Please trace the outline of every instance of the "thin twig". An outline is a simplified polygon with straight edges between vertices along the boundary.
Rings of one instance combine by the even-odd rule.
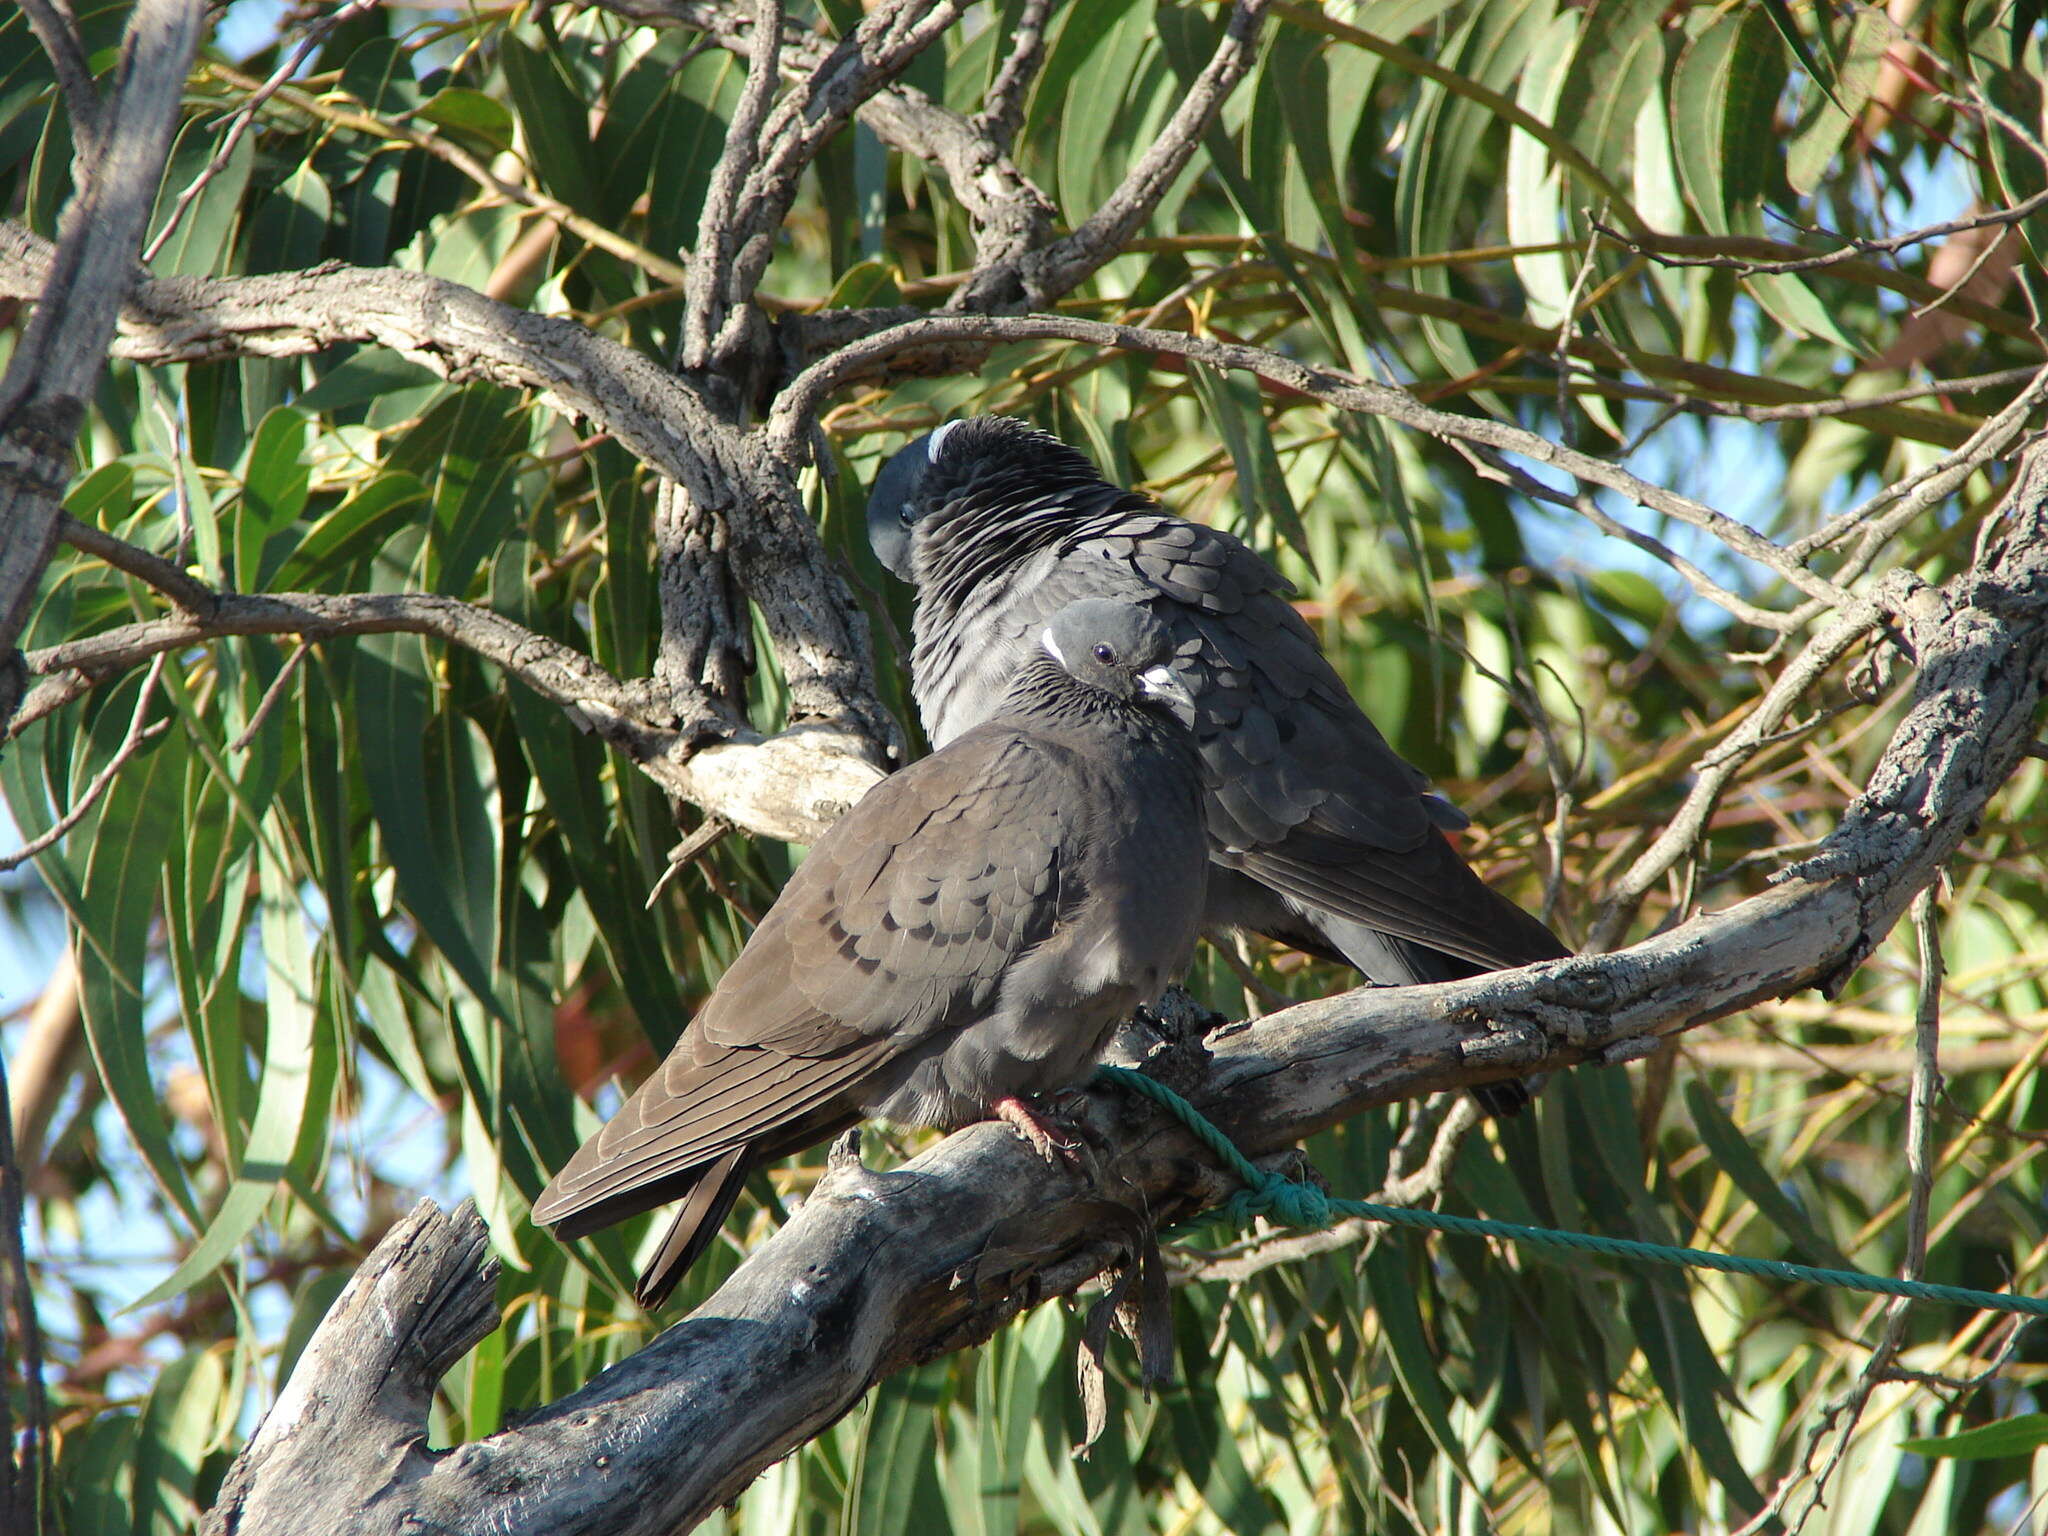
[[[536,189],[501,178],[473,154],[438,133],[379,117],[365,107],[341,105],[338,98],[316,96],[284,83],[272,91],[273,100],[317,120],[415,148],[453,167],[483,190],[538,212],[581,240],[649,273],[667,285],[682,285],[688,278],[687,268],[663,254],[651,251]],[[263,83],[224,64],[209,61],[204,68],[225,82],[252,92],[262,89]]]
[[[1568,509],[1586,518],[1603,534],[1624,541],[1663,563],[1679,575],[1696,594],[1717,605],[1742,622],[1773,632],[1787,631],[1793,622],[1789,616],[1752,603],[1718,584],[1700,568],[1651,535],[1631,527],[1610,516],[1590,494],[1567,495],[1507,461],[1503,452],[1456,442],[1452,445],[1463,455],[1481,477],[1509,486],[1531,499]]]
[[[1362,1218],[1350,1218],[1310,1233],[1291,1229],[1272,1230],[1201,1253],[1181,1249],[1174,1256],[1182,1261],[1172,1277],[1177,1285],[1202,1281],[1239,1282],[1265,1271],[1319,1255],[1373,1242],[1388,1229],[1382,1224]],[[1370,1199],[1375,1203],[1397,1206],[1435,1205],[1449,1183],[1452,1165],[1464,1142],[1481,1121],[1477,1103],[1468,1094],[1453,1095],[1423,1165],[1409,1172],[1395,1172]],[[1427,1122],[1418,1120],[1416,1128],[1425,1128]]]
[[[0,855],[0,873],[10,872],[53,846],[72,830],[107,790],[120,770],[132,759],[145,743],[168,730],[168,722],[145,725],[148,710],[169,655],[159,652],[146,674],[126,733],[117,750],[63,815],[50,827],[12,854]]]
[[[1941,1087],[1937,1057],[1943,965],[1940,942],[1938,909],[1931,886],[1916,897],[1912,910],[1921,959],[1921,976],[1915,1018],[1915,1060],[1906,1147],[1910,1184],[1902,1275],[1915,1280],[1924,1274],[1928,1229],[1928,1213],[1935,1173],[1932,1151],[1935,1103]],[[1877,1386],[1896,1379],[1894,1367],[1903,1343],[1910,1304],[1901,1298],[1886,1308],[1885,1329],[1850,1389],[1827,1409],[1818,1425],[1836,1436],[1828,1457],[1809,1483],[1805,1502],[1791,1529],[1795,1536],[1825,1501],[1828,1483],[1845,1458]]]
[[[1922,227],[1894,236],[1870,239],[1844,237],[1846,244],[1834,251],[1800,259],[1760,261],[1723,254],[1684,255],[1669,251],[1654,235],[1638,237],[1594,220],[1594,229],[1630,251],[1667,267],[1704,267],[1735,272],[1738,276],[1787,275],[1828,268],[1875,255],[1891,255],[1920,243],[1986,227],[2019,224],[2048,204],[2048,189],[2008,207]]]
[[[1829,627],[1814,637],[1779,675],[1741,724],[1695,766],[1695,777],[1684,802],[1668,819],[1662,832],[1611,888],[1586,943],[1589,953],[1609,950],[1618,942],[1644,896],[1697,844],[1721,795],[1742,764],[1763,748],[1807,689],[1884,619],[1877,604],[1860,600],[1841,613]]]
[[[1834,545],[1896,504],[1907,521],[1947,497],[1976,470],[2003,454],[2025,429],[2030,415],[2048,395],[2048,365],[2032,371],[2029,385],[1957,448],[1834,517],[1813,532],[1785,546],[1788,557],[1802,561]],[[1865,548],[1865,562],[1874,549]]]
[[[248,747],[262,727],[296,670],[311,648],[309,641],[301,640],[288,657],[263,695],[247,726],[228,747],[230,753],[240,752]]]
[[[642,910],[651,910],[664,890],[691,864],[734,829],[732,824],[712,814],[683,840],[669,851],[667,866],[651,888]]]
[[[66,514],[59,517],[58,536],[62,541],[155,588],[183,609],[200,614],[210,611],[220,596],[212,587],[158,555]]]
[[[1633,383],[1625,386],[1642,398],[1662,401],[1690,413],[1740,419],[1759,424],[1834,418],[1931,397],[1944,398],[2020,383],[2035,378],[2041,369],[2028,366],[1946,380],[1932,380],[1872,395],[1824,399],[1765,406],[1718,400],[1653,384]],[[1592,369],[1575,361],[1571,368],[1575,375],[1598,378]]]
[[[1907,1160],[1910,1182],[1903,1275],[1914,1280],[1924,1275],[1930,1203],[1935,1172],[1932,1143],[1936,1104],[1943,1085],[1938,1060],[1944,965],[1935,888],[1931,886],[1916,901],[1913,914],[1922,965],[1914,1035],[1915,1064],[1907,1132]]]
[[[1050,0],[1025,0],[1012,34],[1010,50],[996,76],[985,93],[982,108],[971,121],[997,145],[1008,151],[1023,120],[1026,96],[1044,57],[1044,26],[1050,11]]]
[[[1596,254],[1599,245],[1598,236],[1589,237],[1570,289],[1557,327],[1552,357],[1556,388],[1556,410],[1560,433],[1569,441],[1576,440],[1574,417],[1571,412],[1568,382],[1571,372],[1570,348],[1575,337],[1586,288],[1596,269]]]

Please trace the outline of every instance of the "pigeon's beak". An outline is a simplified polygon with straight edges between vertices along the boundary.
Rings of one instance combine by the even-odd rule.
[[[1138,678],[1141,689],[1147,695],[1167,703],[1184,723],[1191,723],[1194,715],[1194,699],[1186,685],[1170,666],[1162,664],[1140,672]]]

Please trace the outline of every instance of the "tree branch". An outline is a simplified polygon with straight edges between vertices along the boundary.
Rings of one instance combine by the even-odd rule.
[[[730,305],[747,297],[730,292],[730,275],[748,184],[761,156],[761,134],[777,85],[783,16],[782,0],[756,0],[746,82],[708,186],[699,225],[696,261],[687,279],[681,365],[693,371],[709,370],[714,360],[713,343]]]
[[[1236,0],[1217,48],[1156,139],[1110,197],[1072,233],[1015,264],[1024,307],[1043,308],[1087,278],[1125,246],[1180,175],[1232,91],[1251,67],[1268,0]],[[1004,278],[1002,272],[989,272],[958,293],[948,308],[963,309]]]
[[[1025,98],[1044,58],[1044,31],[1051,7],[1050,0],[1025,0],[1012,33],[1011,49],[985,94],[982,109],[973,117],[972,124],[1005,153],[1010,149],[1024,116]]]
[[[58,539],[148,584],[185,609],[202,613],[211,610],[219,595],[208,585],[157,554],[61,513],[57,525]]]
[[[147,725],[147,715],[167,657],[158,652],[139,692],[128,728],[115,752],[54,823],[13,852],[0,856],[0,873],[10,872],[56,844],[78,823],[105,792],[122,769],[148,741],[168,730],[167,722]]]
[[[1008,153],[1008,139],[988,115],[973,120],[944,106],[916,88],[892,79],[859,106],[855,116],[889,147],[938,167],[968,218],[975,242],[977,270],[988,269],[1043,245],[1050,236],[1054,211],[1051,200],[1017,168]],[[699,0],[597,0],[606,9],[644,25],[680,25],[706,33],[730,52],[751,54],[753,20],[738,7]],[[815,33],[784,24],[778,58],[784,81],[793,82],[815,76],[828,62],[832,45]],[[839,316],[787,315],[780,325],[803,337],[803,351],[823,348]],[[1030,16],[1044,9],[1043,0],[1031,0],[1019,24],[1017,49],[995,85],[999,86],[1023,55]],[[989,101],[997,101],[996,87],[992,86]]]
[[[290,634],[311,640],[380,633],[424,633],[461,646],[498,665],[630,758],[661,788],[757,835],[809,844],[881,776],[854,738],[821,726],[802,727],[767,740],[742,729],[721,745],[699,748],[703,722],[678,724],[653,686],[622,681],[579,651],[524,628],[489,609],[432,594],[219,594],[202,611],[182,611],[35,651],[30,668],[47,678],[26,700],[13,727],[17,732],[78,697],[101,680],[152,657],[229,636]]]
[[[1594,221],[1594,228],[1609,239],[1664,266],[1676,268],[1701,267],[1732,271],[1742,277],[1795,274],[1839,266],[1875,255],[1893,255],[1917,244],[1974,230],[2017,225],[2048,205],[2048,190],[2043,190],[2007,207],[1928,225],[1885,238],[1851,239],[1833,252],[1785,257],[1746,257],[1725,251],[1689,251],[1684,241],[1707,238],[1664,235],[1650,230],[1631,235]],[[1756,240],[1756,246],[1777,246],[1776,242]]]
[[[70,115],[72,132],[80,151],[73,164],[82,175],[88,173],[97,149],[101,106],[78,31],[70,15],[51,0],[20,0],[22,11],[52,65]]]
[[[1390,419],[1444,441],[1469,443],[1521,456],[1619,492],[1639,504],[1707,532],[1736,553],[1776,573],[1808,595],[1837,607],[1854,601],[1845,590],[1792,559],[1785,550],[1749,526],[1695,500],[1651,484],[1613,464],[1493,419],[1437,411],[1403,390],[1302,363],[1263,348],[1196,337],[1177,332],[1092,321],[1071,316],[1034,314],[1019,316],[941,315],[904,323],[848,345],[805,370],[780,394],[765,430],[772,450],[793,453],[809,417],[833,390],[868,373],[902,352],[963,341],[1065,340],[1106,348],[1160,353],[1247,372],[1332,407]]]
[[[159,279],[137,284],[114,355],[155,363],[241,356],[297,356],[346,342],[372,342],[392,349],[452,381],[482,380],[537,392],[554,409],[600,426],[649,466],[682,485],[694,505],[719,511],[745,506],[746,516],[731,519],[734,570],[766,621],[790,685],[792,720],[828,723],[883,752],[900,747],[900,728],[878,701],[864,620],[826,555],[790,474],[759,456],[756,446],[712,411],[692,386],[640,354],[570,321],[537,315],[486,298],[467,287],[421,273],[327,265],[292,274],[226,279]],[[32,297],[50,259],[48,243],[17,225],[0,221],[0,296]],[[679,724],[703,734],[718,722],[685,720]]]
[[[431,1299],[372,1312],[358,1299],[338,1306],[272,1417],[237,1462],[207,1530],[369,1536],[406,1530],[652,1536],[692,1524],[737,1494],[758,1471],[847,1411],[870,1385],[896,1369],[969,1345],[1041,1299],[1068,1293],[1138,1243],[1135,1209],[1167,1223],[1216,1197],[1221,1181],[1178,1126],[1118,1093],[1092,1095],[1087,1115],[1114,1152],[1099,1184],[1044,1163],[1000,1125],[970,1126],[892,1173],[872,1175],[841,1151],[801,1210],[704,1305],[641,1352],[512,1429],[442,1453],[423,1448],[429,1392],[452,1349],[409,1345],[418,1313],[444,1317],[472,1297],[467,1344],[492,1326],[479,1220],[417,1212],[404,1239],[380,1249],[350,1291]],[[1273,1153],[1372,1104],[1527,1069],[1630,1059],[1649,1040],[1848,973],[1948,859],[2031,742],[2048,678],[2048,455],[2036,453],[2019,478],[2001,547],[1905,617],[1923,666],[1911,707],[1863,795],[1817,859],[1773,890],[1614,955],[1590,956],[1435,986],[1364,990],[1297,1006],[1211,1040],[1207,1064],[1190,1042],[1158,1059],[1165,1075],[1253,1155]],[[368,1453],[335,1426],[367,1416]]]
[[[745,373],[749,359],[757,364],[766,352],[764,318],[752,300],[803,175],[827,141],[866,103],[958,18],[963,0],[888,0],[867,11],[855,28],[770,111],[765,107],[778,77],[783,12],[779,0],[759,0],[754,18],[748,80],[700,225],[699,264],[711,266],[710,276],[692,281],[690,314],[686,326],[684,365],[690,369]]]

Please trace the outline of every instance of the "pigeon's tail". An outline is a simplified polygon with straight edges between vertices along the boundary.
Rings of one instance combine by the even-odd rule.
[[[1508,1079],[1471,1088],[1470,1094],[1488,1116],[1499,1119],[1515,1116],[1523,1112],[1533,1100],[1542,1083],[1542,1078]]]
[[[704,1167],[670,1224],[654,1257],[644,1267],[635,1286],[635,1299],[649,1312],[662,1305],[691,1267],[716,1238],[741,1189],[752,1163],[747,1146],[740,1146]]]

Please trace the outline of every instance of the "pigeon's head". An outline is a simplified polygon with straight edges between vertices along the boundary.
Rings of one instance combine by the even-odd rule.
[[[1186,685],[1172,667],[1175,649],[1170,631],[1145,605],[1098,597],[1077,601],[1060,610],[1039,634],[1044,653],[1075,679],[1124,701],[1165,710],[1186,724],[1193,724],[1194,701]]]
[[[912,531],[927,516],[972,495],[998,506],[1014,498],[1021,504],[1076,483],[1087,484],[1100,481],[1094,465],[1070,446],[1018,419],[998,415],[955,419],[910,442],[885,463],[872,484],[867,515],[870,542],[879,561],[902,581],[913,582]]]

